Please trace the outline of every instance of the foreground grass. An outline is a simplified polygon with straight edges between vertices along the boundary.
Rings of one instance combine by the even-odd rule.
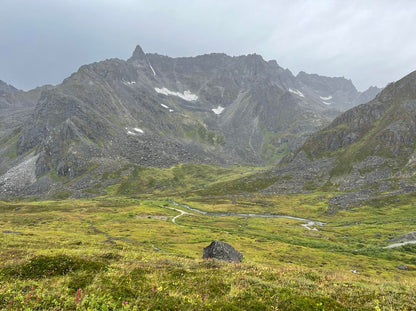
[[[391,237],[411,231],[414,225],[413,196],[391,198],[387,205],[375,201],[354,211],[346,211],[333,215],[326,214],[325,198],[321,193],[313,195],[204,198],[182,198],[182,202],[207,211],[225,211],[287,214],[324,221],[325,225],[317,231],[304,228],[301,221],[279,218],[211,217],[195,213],[177,218],[175,224],[170,220],[179,213],[172,209],[172,199],[134,199],[116,198],[39,202],[0,203],[0,308],[14,310],[140,310],[144,309],[193,310],[215,309],[232,310],[416,310],[416,248],[409,246],[396,249],[384,249]],[[214,260],[202,260],[202,248],[217,239],[228,242],[244,254],[243,263],[227,263]],[[406,265],[408,270],[397,269],[398,265]]]

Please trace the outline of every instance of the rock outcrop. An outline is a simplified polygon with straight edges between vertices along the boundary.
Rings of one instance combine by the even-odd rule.
[[[232,247],[230,244],[220,241],[213,241],[211,244],[203,249],[203,258],[214,258],[220,260],[232,262],[235,261],[241,262],[243,258],[243,255]]]

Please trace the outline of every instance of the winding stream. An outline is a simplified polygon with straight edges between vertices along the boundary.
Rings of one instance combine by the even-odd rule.
[[[269,218],[281,218],[297,220],[304,222],[302,226],[309,230],[319,231],[318,229],[312,226],[317,226],[322,227],[325,223],[318,221],[293,216],[267,213],[265,214],[243,213],[225,212],[208,212],[197,209],[189,206],[185,204],[181,204],[177,202],[173,201],[173,205],[179,206],[187,209],[194,212],[205,215],[209,216],[220,217],[229,216],[246,217]],[[178,215],[181,216],[183,215]]]
[[[287,215],[273,214],[267,213],[263,214],[247,213],[221,212],[211,212],[203,211],[185,204],[181,204],[177,202],[173,201],[172,204],[176,206],[179,206],[193,212],[208,216],[221,217],[231,216],[242,217],[272,218],[282,218],[296,220],[304,222],[304,223],[300,225],[309,230],[319,231],[315,226],[321,227],[326,223],[299,217]],[[402,242],[391,244],[382,248],[386,249],[399,247],[408,244],[416,244],[416,240],[411,240]],[[176,224],[175,220],[179,217],[186,215],[193,215],[175,208],[170,208],[181,213],[175,217],[171,220]]]

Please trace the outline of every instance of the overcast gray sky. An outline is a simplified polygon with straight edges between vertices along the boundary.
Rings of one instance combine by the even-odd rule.
[[[232,55],[259,53],[267,60],[275,59],[282,67],[290,69],[296,75],[300,70],[329,76],[343,76],[352,80],[359,90],[363,90],[371,85],[384,86],[389,82],[396,80],[416,69],[416,1],[410,0],[274,0],[222,0],[35,0],[0,0],[0,79],[19,88],[28,89],[45,84],[57,84],[84,64],[115,57],[123,59],[130,57],[136,45],[140,44],[145,52],[154,52],[175,57],[182,56],[192,56],[214,52],[222,52]]]

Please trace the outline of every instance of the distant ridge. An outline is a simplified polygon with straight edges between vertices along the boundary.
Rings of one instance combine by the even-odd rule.
[[[281,165],[275,170],[275,175],[287,174],[289,181],[285,182],[279,181],[272,186],[266,191],[277,192],[300,192],[323,187],[334,190],[348,191],[348,193],[334,197],[332,201],[335,205],[345,207],[378,195],[416,191],[416,185],[414,181],[416,170],[416,70],[397,82],[390,84],[370,102],[353,108],[340,115],[326,127],[310,136],[306,141],[303,146],[282,161]]]

